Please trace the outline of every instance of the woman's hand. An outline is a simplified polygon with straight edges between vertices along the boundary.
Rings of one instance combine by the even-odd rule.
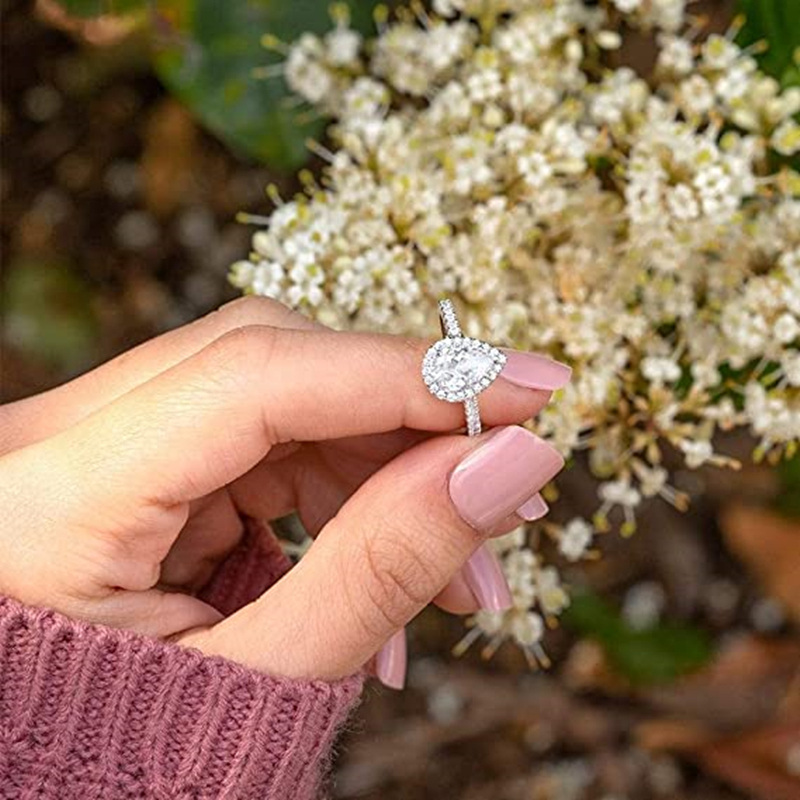
[[[162,336],[57,389],[0,409],[1,593],[78,618],[173,639],[268,672],[293,677],[337,678],[355,671],[432,599],[452,611],[470,611],[478,600],[502,605],[504,590],[487,556],[462,569],[483,540],[546,510],[536,493],[564,464],[553,448],[519,427],[507,427],[474,439],[452,434],[463,425],[463,408],[433,399],[418,373],[427,342],[395,337],[331,332],[269,300],[251,298],[230,304],[195,323]],[[241,513],[270,520],[296,510],[316,540],[303,560],[260,598],[226,619],[193,595],[243,536]],[[512,353],[503,376],[480,397],[484,423],[503,427],[530,418],[569,377],[567,368],[536,356]]]

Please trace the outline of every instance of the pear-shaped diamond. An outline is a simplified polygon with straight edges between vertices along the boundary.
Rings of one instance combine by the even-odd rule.
[[[431,346],[425,355],[422,368],[423,378],[430,391],[438,398],[452,402],[461,402],[477,395],[490,385],[499,374],[506,362],[506,356],[499,350],[484,342],[466,337],[443,338]]]

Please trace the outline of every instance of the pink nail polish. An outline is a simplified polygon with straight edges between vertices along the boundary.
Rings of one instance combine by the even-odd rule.
[[[494,430],[478,448],[470,453],[454,470],[449,481],[450,496],[458,513],[466,522],[479,531],[488,530],[521,507],[562,469],[564,462],[560,454],[548,443],[521,427],[510,426]]]
[[[483,545],[473,553],[462,569],[462,576],[482,608],[489,611],[500,611],[510,608],[513,604],[513,599],[499,560],[492,550],[487,545]]]
[[[516,509],[516,513],[522,518],[528,521],[535,521],[545,516],[549,511],[549,507],[540,494],[536,493],[528,500]]]
[[[387,687],[398,690],[402,689],[405,684],[407,657],[406,635],[404,627],[393,635],[381,648],[376,655],[375,662],[376,677]]]
[[[507,359],[502,371],[500,377],[516,385],[527,388],[552,391],[562,388],[569,382],[572,371],[567,365],[549,358],[533,353],[504,349]]]

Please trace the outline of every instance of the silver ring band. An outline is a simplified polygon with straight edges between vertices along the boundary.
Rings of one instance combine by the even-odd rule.
[[[440,323],[443,335],[450,338],[454,338],[463,336],[460,324],[457,317],[454,305],[450,299],[443,299],[439,301],[439,309]],[[464,406],[467,425],[468,436],[478,436],[482,430],[479,406],[477,397],[472,397],[464,401]]]
[[[443,299],[438,302],[441,329],[444,336],[453,338],[463,336],[457,317],[455,308],[451,300],[447,299]]]
[[[477,397],[472,397],[464,402],[468,436],[476,436],[480,434],[482,430],[482,425],[480,417],[479,403]]]

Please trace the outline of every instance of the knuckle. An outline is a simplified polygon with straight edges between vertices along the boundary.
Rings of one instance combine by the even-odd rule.
[[[398,337],[401,348],[411,355],[415,355],[428,346],[427,342],[418,338],[409,336]]]
[[[222,306],[215,314],[222,320],[227,327],[234,328],[257,324],[279,325],[294,314],[292,310],[277,300],[263,296],[249,295],[231,301]]]
[[[395,628],[402,624],[434,597],[446,580],[434,563],[424,557],[422,548],[415,547],[407,532],[389,529],[385,529],[366,537],[363,546],[364,567],[368,576],[365,585],[370,599],[378,612]]]
[[[410,362],[416,365],[429,344],[419,339],[407,336],[398,337],[397,343],[399,360],[401,364],[406,364]]]
[[[253,415],[260,414],[265,439],[273,443],[278,439],[277,431],[281,424],[279,408],[272,408],[270,415],[266,413],[270,393],[275,393],[274,381],[277,361],[285,360],[285,350],[291,346],[280,329],[262,325],[248,325],[228,331],[212,343],[206,350],[205,359],[197,376],[197,385],[190,391],[193,404],[227,402],[233,398],[247,397],[253,399],[249,407]],[[239,436],[251,437],[253,430],[252,419],[246,412],[238,423],[229,425],[226,430],[231,439],[226,452],[232,457],[239,448]]]
[[[272,358],[277,342],[277,333],[275,329],[264,325],[245,325],[226,332],[212,343],[206,350],[210,368],[215,370],[214,374],[240,377],[246,380],[255,371],[262,371]]]

